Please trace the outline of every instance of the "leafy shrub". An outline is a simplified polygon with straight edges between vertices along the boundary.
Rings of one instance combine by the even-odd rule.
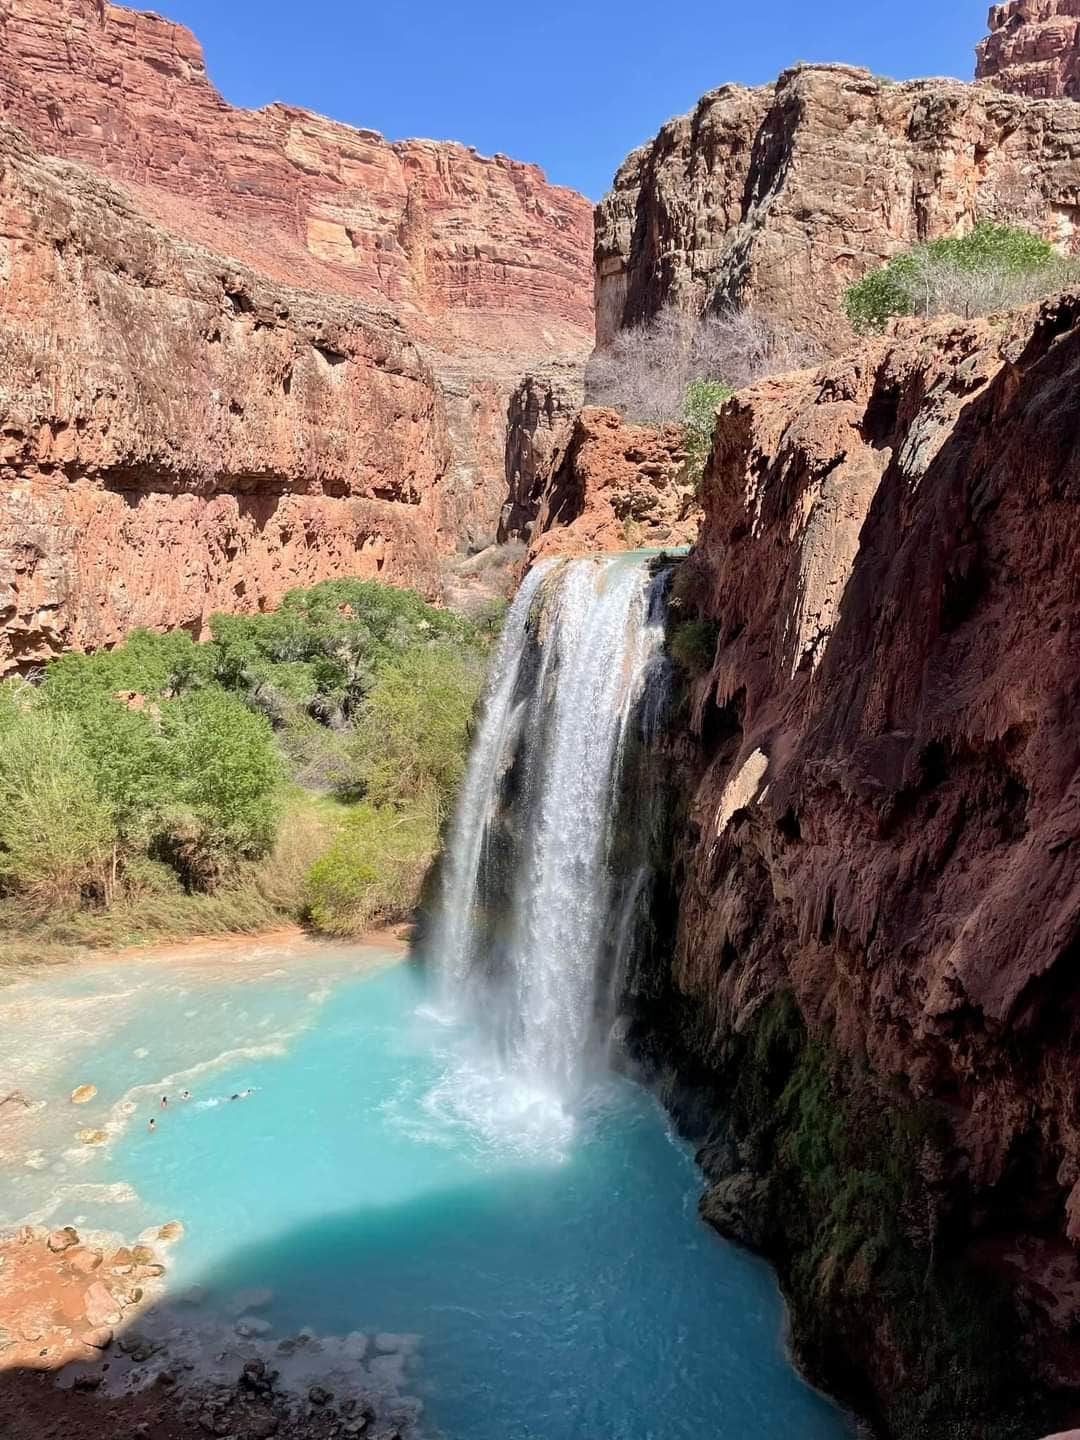
[[[191,693],[162,710],[162,730],[168,746],[170,774],[175,810],[168,824],[167,849],[193,884],[212,885],[231,862],[263,856],[273,847],[280,807],[283,773],[269,722],[223,691],[213,688]]]
[[[94,791],[109,811],[111,822],[121,840],[145,845],[153,834],[172,795],[171,758],[156,718],[145,710],[132,710],[112,697],[95,695],[69,716],[91,774]]]
[[[84,891],[91,890],[105,898],[117,836],[107,806],[97,793],[93,768],[80,745],[77,728],[69,718],[34,707],[5,725],[0,753],[0,885],[35,908],[77,902]]]
[[[195,643],[186,631],[176,631],[163,635],[145,630],[134,630],[121,646],[92,654],[67,654],[50,663],[46,669],[41,688],[49,703],[60,709],[74,711],[94,696],[115,695],[127,692],[147,696],[173,695],[208,681],[211,663],[210,653]]]
[[[953,313],[969,318],[1031,302],[1069,283],[1080,275],[1077,265],[1061,258],[1047,241],[1024,229],[982,222],[965,236],[939,238],[919,245],[890,259],[886,265],[847,288],[843,308],[857,333],[871,333],[882,330],[889,320],[902,315],[932,316]]]
[[[362,932],[376,922],[403,919],[415,909],[423,882],[437,850],[439,829],[435,813],[422,805],[405,807],[361,803],[351,811],[338,838],[310,870],[305,889],[307,915],[315,926],[325,933],[342,935]]]
[[[693,680],[706,673],[712,666],[715,658],[718,630],[715,622],[700,618],[691,618],[682,621],[674,627],[669,642],[669,650],[671,657],[688,679]]]
[[[711,451],[718,407],[733,394],[732,387],[723,381],[701,379],[690,382],[685,395],[682,412],[684,440],[688,456],[687,473],[696,485],[700,484],[708,457]]]
[[[352,751],[355,759],[355,776],[374,805],[422,802],[440,822],[451,804],[464,770],[471,718],[482,680],[480,666],[444,644],[414,648],[382,667],[359,715]]]

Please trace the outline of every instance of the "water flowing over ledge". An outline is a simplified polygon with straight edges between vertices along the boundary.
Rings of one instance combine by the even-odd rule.
[[[512,608],[493,667],[445,865],[441,903],[431,942],[445,1011],[472,1019],[488,1047],[491,1079],[507,1118],[518,1123],[546,1112],[557,1122],[603,1066],[636,912],[649,883],[642,849],[620,831],[618,797],[627,744],[656,726],[669,691],[669,665],[663,651],[665,596],[670,571],[637,554],[612,558],[543,562],[528,574]]]

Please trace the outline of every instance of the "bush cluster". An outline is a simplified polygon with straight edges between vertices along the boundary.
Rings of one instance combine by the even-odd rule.
[[[209,642],[197,645],[187,633],[136,632],[111,652],[66,655],[47,666],[34,684],[15,679],[0,684],[0,897],[8,924],[123,906],[148,897],[218,895],[258,881],[260,905],[304,911],[337,932],[411,910],[464,766],[469,727],[492,627],[431,606],[415,593],[374,582],[344,580],[290,593],[276,612],[246,617],[215,615]],[[302,835],[302,845],[289,844],[285,829]]]
[[[884,266],[847,288],[843,306],[854,329],[861,334],[880,332],[891,319],[904,315],[933,316],[952,313],[969,319],[1035,301],[1080,278],[1080,266],[1060,256],[1046,240],[1022,228],[980,221],[967,235],[934,239],[893,257]]]
[[[686,445],[688,479],[699,482],[711,444],[717,408],[733,391],[764,376],[802,368],[816,359],[816,347],[783,323],[764,313],[728,305],[702,317],[669,305],[648,322],[620,331],[609,346],[594,353],[586,373],[586,397],[589,403],[614,408],[631,421],[652,425],[674,423],[682,426]]]

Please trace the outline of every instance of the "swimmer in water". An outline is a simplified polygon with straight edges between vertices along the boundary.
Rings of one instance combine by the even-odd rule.
[[[233,1101],[241,1100],[249,1097],[253,1092],[250,1088],[241,1092],[235,1093],[229,1098]]]
[[[191,1093],[188,1089],[181,1092],[180,1097],[179,1097],[181,1101],[187,1101],[191,1099]]]
[[[154,1118],[150,1118],[148,1126],[149,1133],[154,1133],[156,1130],[156,1121]]]
[[[162,1110],[166,1109],[168,1105],[168,1099],[167,1095],[161,1097],[160,1106]]]

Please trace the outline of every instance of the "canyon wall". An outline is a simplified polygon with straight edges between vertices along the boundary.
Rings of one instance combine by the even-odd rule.
[[[989,18],[990,34],[977,45],[977,77],[989,81],[999,89],[1038,98],[1080,98],[1080,0],[1009,0],[991,7]]]
[[[288,287],[167,233],[140,214],[127,195],[82,167],[38,155],[20,132],[0,122],[0,671],[41,662],[68,644],[96,647],[115,643],[133,626],[184,625],[198,635],[214,609],[266,609],[290,587],[343,573],[379,574],[435,592],[440,483],[450,455],[445,413],[431,369],[397,322],[352,301]]]
[[[672,120],[624,162],[596,215],[597,344],[606,345],[619,329],[649,318],[668,303],[699,309],[725,301],[764,308],[835,350],[851,341],[840,307],[844,288],[913,242],[969,227],[979,218],[1027,225],[1071,251],[1080,214],[1080,109],[1071,102],[1042,103],[957,81],[921,80],[897,84],[844,65],[804,65],[785,72],[775,84],[754,89],[728,84],[705,95],[691,113]]]
[[[575,400],[592,338],[591,208],[581,195],[547,184],[538,168],[450,143],[394,141],[280,104],[251,113],[229,106],[211,85],[198,43],[181,25],[95,0],[0,0],[0,148],[2,195],[0,493],[6,524],[0,538],[0,669],[40,661],[64,646],[112,644],[130,624],[201,626],[211,609],[271,606],[287,587],[331,574],[379,572],[436,591],[438,553],[494,538],[514,457],[531,444],[533,417],[512,405],[525,377]]]
[[[700,1139],[711,1186],[702,1211],[725,1232],[772,1255],[792,1300],[796,1347],[809,1369],[896,1437],[1027,1437],[1080,1420],[1080,1011],[1075,972],[1080,922],[1075,845],[1080,784],[1080,565],[1072,539],[1080,522],[1080,296],[1066,295],[1007,324],[942,322],[865,344],[815,373],[765,381],[739,394],[723,409],[705,479],[702,538],[673,587],[677,637],[688,626],[703,653],[673,745],[689,798],[674,841],[675,938],[669,964],[646,982],[639,1046],[671,1080],[671,1101]]]

